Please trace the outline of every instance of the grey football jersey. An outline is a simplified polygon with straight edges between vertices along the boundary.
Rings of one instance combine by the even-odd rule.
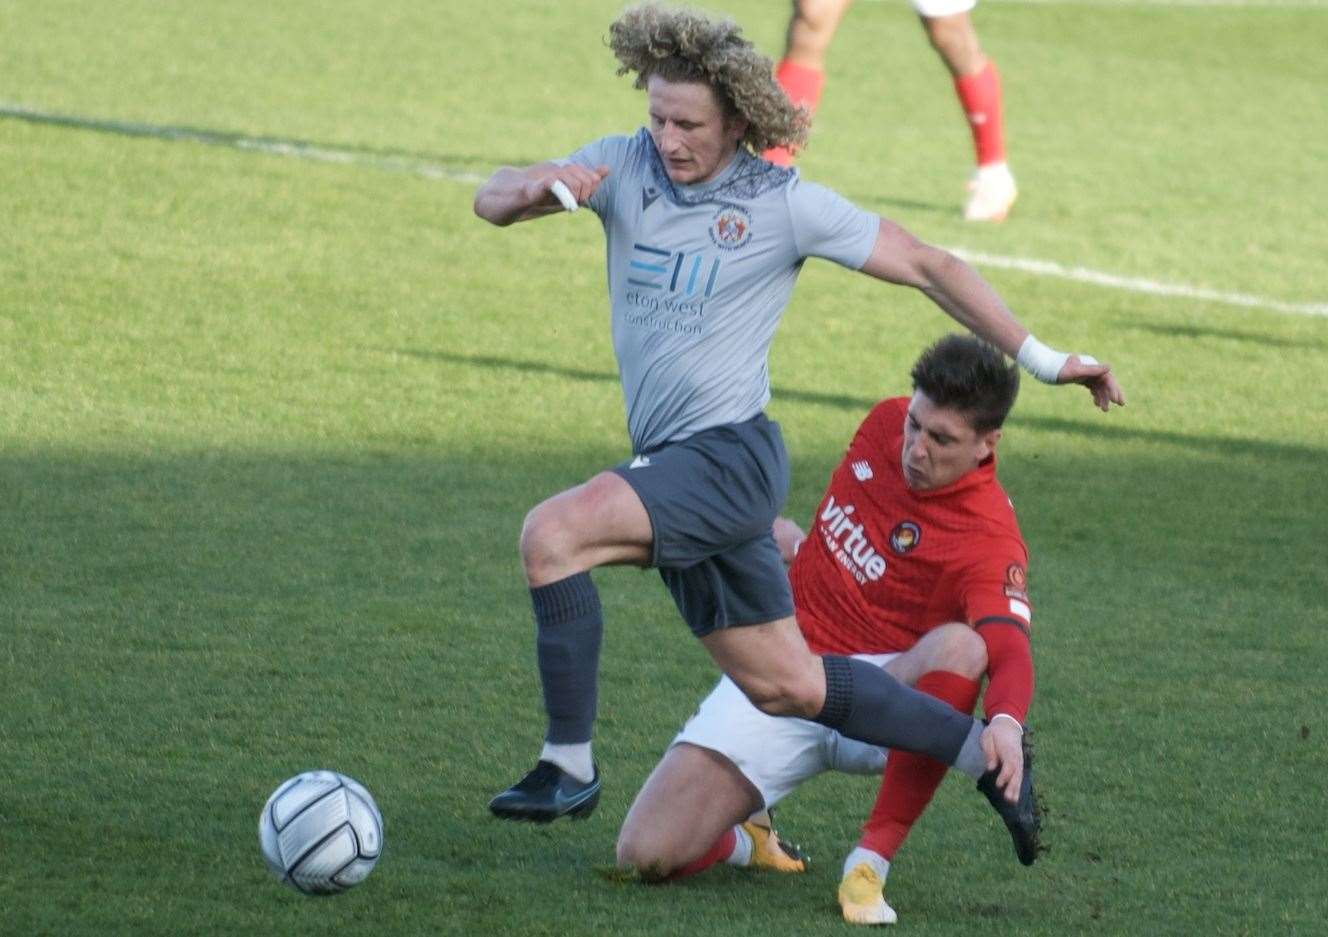
[[[591,169],[608,165],[610,172],[588,203],[601,219],[605,231],[613,339],[634,451],[639,453],[716,425],[743,421],[759,413],[769,400],[768,350],[804,259],[816,255],[856,270],[867,261],[877,237],[880,220],[825,187],[801,180],[797,172],[775,166],[742,149],[717,178],[694,186],[671,182],[648,132],[644,128],[632,137],[607,137],[587,145],[565,159]]]

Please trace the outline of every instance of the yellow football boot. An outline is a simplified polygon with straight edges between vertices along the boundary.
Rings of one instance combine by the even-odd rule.
[[[752,854],[748,867],[771,870],[788,873],[800,873],[806,870],[809,860],[799,847],[781,839],[772,828],[751,820],[741,823],[741,829],[747,833],[753,844]]]
[[[883,895],[884,882],[872,867],[864,862],[856,865],[843,877],[838,889],[838,898],[844,919],[847,923],[873,925],[892,924],[897,921],[897,914],[885,901]]]

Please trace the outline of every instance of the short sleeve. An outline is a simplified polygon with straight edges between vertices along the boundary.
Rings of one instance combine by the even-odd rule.
[[[602,218],[609,212],[617,190],[626,170],[633,161],[634,138],[623,136],[609,136],[586,144],[565,158],[554,160],[559,165],[574,164],[593,171],[601,166],[608,166],[609,174],[586,204]]]
[[[861,269],[869,258],[876,242],[880,224],[879,216],[861,209],[837,193],[821,185],[804,181],[798,178],[790,185],[787,196],[795,240],[800,256],[822,257],[854,270]]]
[[[1027,590],[1027,553],[1020,542],[1013,540],[999,540],[983,547],[983,557],[969,565],[962,574],[961,599],[968,623],[975,627],[999,621],[1013,624],[1026,632],[1031,630],[1032,609]]]

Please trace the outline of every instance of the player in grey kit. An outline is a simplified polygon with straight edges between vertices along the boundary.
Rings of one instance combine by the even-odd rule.
[[[800,143],[807,127],[773,79],[769,60],[758,54],[733,23],[648,4],[627,10],[610,28],[610,44],[622,67],[647,92],[649,126],[632,136],[601,138],[562,160],[497,171],[475,194],[476,215],[499,226],[558,213],[557,182],[598,215],[605,229],[613,340],[623,386],[633,458],[537,505],[524,520],[520,547],[537,623],[537,654],[549,726],[536,768],[489,803],[496,816],[540,821],[588,815],[598,801],[601,779],[590,753],[603,618],[589,569],[621,564],[657,567],[684,618],[723,670],[764,713],[810,718],[869,744],[922,752],[970,774],[1026,847],[1038,834],[1019,730],[1001,719],[988,726],[896,681],[881,669],[847,657],[811,654],[794,620],[790,591],[771,527],[787,493],[788,460],[778,427],[761,412],[770,397],[766,352],[805,258],[819,256],[888,282],[919,288],[953,318],[1006,352],[1047,383],[1084,383],[1102,410],[1124,399],[1107,365],[1056,352],[1031,337],[971,267],[835,194],[753,155],[773,145]]]

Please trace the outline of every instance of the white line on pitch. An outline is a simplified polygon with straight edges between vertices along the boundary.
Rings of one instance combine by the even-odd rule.
[[[1328,303],[1291,303],[1254,295],[1221,291],[1187,285],[1161,282],[1143,278],[1123,276],[1076,266],[1068,267],[1052,261],[989,254],[958,247],[949,247],[950,252],[973,265],[999,268],[1093,284],[1104,287],[1154,295],[1177,297],[1245,307],[1266,309],[1286,313],[1315,316],[1328,316]]]
[[[473,184],[485,181],[487,176],[452,168],[441,163],[271,137],[259,137],[194,128],[127,122],[56,114],[0,102],[0,117],[13,117],[44,124],[174,141],[178,140],[322,162],[358,165],[390,171],[404,172],[436,180]],[[1265,297],[1124,276],[1078,267],[1068,267],[1052,261],[996,255],[952,247],[950,251],[972,264],[1070,280],[1146,294],[1184,298],[1299,315],[1328,316],[1328,303],[1292,303]]]
[[[389,171],[403,172],[431,179],[480,184],[489,177],[452,168],[447,165],[407,156],[399,156],[278,138],[253,136],[188,127],[150,124],[56,114],[14,104],[0,103],[0,117],[18,118],[35,123],[70,127],[129,136],[136,136],[173,141],[186,141],[327,163],[362,165]]]

